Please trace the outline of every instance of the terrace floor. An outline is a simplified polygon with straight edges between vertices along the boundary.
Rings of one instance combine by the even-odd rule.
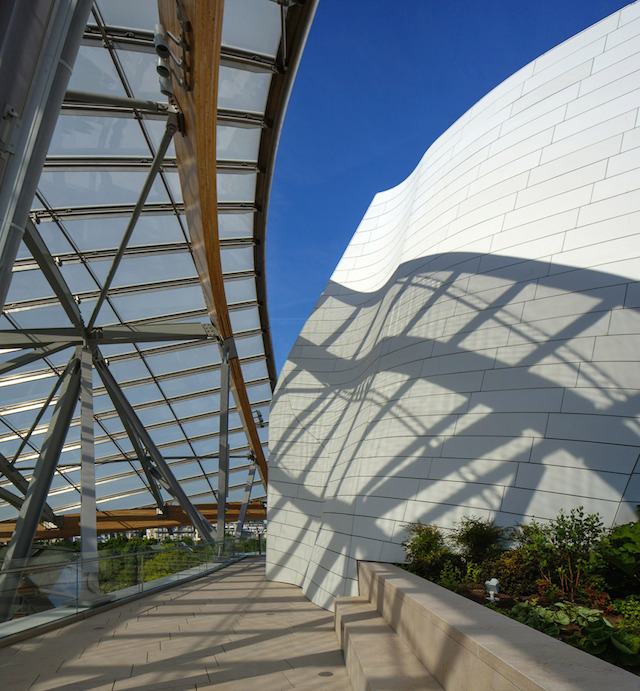
[[[75,623],[0,649],[0,679],[6,691],[70,689],[119,691],[123,689],[171,689],[177,691],[208,688],[241,690],[256,689],[352,689],[333,628],[333,615],[309,602],[297,587],[265,580],[263,557],[243,560],[208,576],[109,610]]]

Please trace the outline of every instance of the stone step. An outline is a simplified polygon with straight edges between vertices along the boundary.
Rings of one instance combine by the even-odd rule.
[[[355,691],[385,691],[393,689],[421,689],[431,691],[443,691],[443,687],[435,680],[409,648],[386,622],[371,603],[361,597],[346,597],[335,599],[335,621],[336,633],[345,656],[345,661],[352,685]]]

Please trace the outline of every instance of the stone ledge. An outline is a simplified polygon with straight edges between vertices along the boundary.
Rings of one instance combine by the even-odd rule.
[[[637,691],[640,687],[640,679],[634,675],[421,578],[390,564],[358,562],[359,601],[369,601],[437,680],[448,691],[503,689],[529,691],[597,691],[614,688],[618,691]]]
[[[340,645],[344,653],[346,666],[352,686],[358,691],[381,691],[419,689],[434,691],[443,691],[442,687],[425,668],[409,648],[384,620],[372,604],[362,598],[336,598],[334,621]]]

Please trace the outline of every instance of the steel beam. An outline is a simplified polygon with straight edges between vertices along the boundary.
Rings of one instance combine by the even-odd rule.
[[[106,298],[113,279],[145,203],[161,167],[168,148],[174,135],[178,129],[178,119],[176,114],[171,114],[168,119],[164,134],[154,157],[153,163],[149,171],[126,229],[117,254],[113,262],[87,326],[90,330],[94,325],[103,303]]]
[[[0,51],[0,106],[2,110],[2,132],[0,145],[2,156],[0,193],[0,308],[3,307],[10,282],[12,269],[46,155],[93,0],[8,0],[3,5],[4,29]]]
[[[137,110],[145,113],[147,112],[168,117],[170,114],[178,112],[176,107],[168,103],[158,102],[142,99],[137,99],[101,93],[97,93],[72,90],[68,90],[65,95],[64,100],[65,107],[69,107],[75,104],[82,104],[100,107],[114,108],[125,108],[132,111]]]
[[[0,454],[0,474],[4,475],[23,495],[26,494],[29,484],[19,471],[8,461],[4,455]],[[55,516],[51,508],[46,503],[43,512],[43,517],[50,522],[60,524],[60,518]],[[22,497],[20,500],[22,505]]]
[[[6,361],[0,365],[0,376],[7,374],[13,370],[31,363],[37,360],[45,358],[70,346],[72,344],[62,343],[63,344],[50,345],[40,348],[36,348],[30,352],[19,355]]]
[[[43,443],[37,463],[18,517],[15,530],[4,558],[3,570],[18,569],[11,572],[0,575],[0,621],[5,621],[10,618],[13,605],[22,576],[22,571],[30,552],[31,545],[35,536],[55,470],[77,402],[80,384],[80,371],[79,352],[75,353],[73,357]]]
[[[216,338],[218,331],[210,324],[188,323],[178,323],[174,323],[132,326],[126,325],[92,329],[88,334],[88,339],[103,344],[156,342],[161,341],[196,341]],[[0,330],[0,348],[40,348],[54,344],[59,345],[60,349],[72,345],[81,345],[86,337],[73,328],[61,327],[63,328]]]
[[[153,158],[141,156],[52,156],[47,158],[42,171],[66,172],[85,171],[132,172],[148,170],[153,163]],[[262,171],[256,163],[251,161],[217,160],[216,165],[217,172],[223,174],[257,173]],[[177,172],[176,158],[165,158],[162,163],[161,172]]]
[[[218,500],[217,535],[219,540],[225,540],[226,503],[228,497],[229,477],[229,444],[228,440],[229,426],[230,365],[230,358],[237,358],[237,353],[234,341],[232,337],[221,342],[221,366],[219,434]]]
[[[1,499],[12,505],[16,508],[20,509],[24,501],[23,497],[17,495],[2,487],[0,487],[0,499]]]
[[[152,468],[145,451],[137,435],[130,422],[125,410],[121,406],[119,401],[113,401],[115,410],[123,425],[146,477],[149,487],[151,493],[158,509],[164,514],[166,511],[166,506],[156,479],[152,472]],[[130,461],[132,459],[126,458],[122,460]]]
[[[105,25],[101,27],[87,26],[82,39],[82,45],[103,47],[105,38],[112,43],[114,48],[118,49],[155,54],[154,37],[153,32]],[[226,46],[221,46],[220,64],[231,68],[260,73],[278,73],[282,71],[273,59],[253,52]]]
[[[82,586],[80,595],[84,598],[99,595],[97,551],[97,541],[95,465],[94,432],[92,366],[92,355],[89,347],[85,345],[81,350],[80,382],[81,426],[80,432],[81,454],[81,514],[80,519],[82,559]]]
[[[248,505],[255,475],[256,467],[255,463],[252,462],[251,466],[248,472],[247,480],[238,518],[235,531],[236,536],[241,535],[245,520]]]
[[[37,223],[41,221],[67,220],[85,220],[97,218],[118,218],[131,216],[135,209],[135,204],[105,204],[96,206],[60,207],[56,208],[31,210],[31,215]],[[179,202],[173,203],[146,203],[140,211],[140,215],[152,215],[150,216],[184,214],[184,204]],[[218,202],[218,214],[253,213],[258,210],[255,204],[251,202]]]
[[[38,264],[43,274],[58,298],[62,307],[73,325],[81,332],[84,328],[83,320],[79,309],[67,284],[54,260],[31,219],[28,219],[25,227],[24,242]]]
[[[31,215],[37,223],[41,221],[46,222],[60,220],[81,220],[130,217],[136,205],[130,204],[105,204],[97,206],[65,207],[60,208],[31,210]],[[183,214],[185,206],[181,203],[174,203],[164,202],[162,203],[149,203],[145,205],[140,214],[153,216]]]
[[[129,402],[113,377],[106,364],[97,351],[94,351],[94,365],[105,386],[109,395],[116,407],[116,402],[126,416],[131,427],[146,449],[169,492],[171,493],[189,516],[194,526],[206,540],[213,541],[215,536],[211,525],[194,506],[182,488]]]

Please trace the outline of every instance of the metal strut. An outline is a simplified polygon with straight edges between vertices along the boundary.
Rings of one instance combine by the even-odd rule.
[[[0,621],[5,621],[10,618],[13,605],[32,543],[36,533],[57,464],[78,399],[80,384],[80,371],[79,348],[72,359],[49,425],[44,441],[16,523],[16,527],[3,562],[3,570],[17,569],[0,575]]]

